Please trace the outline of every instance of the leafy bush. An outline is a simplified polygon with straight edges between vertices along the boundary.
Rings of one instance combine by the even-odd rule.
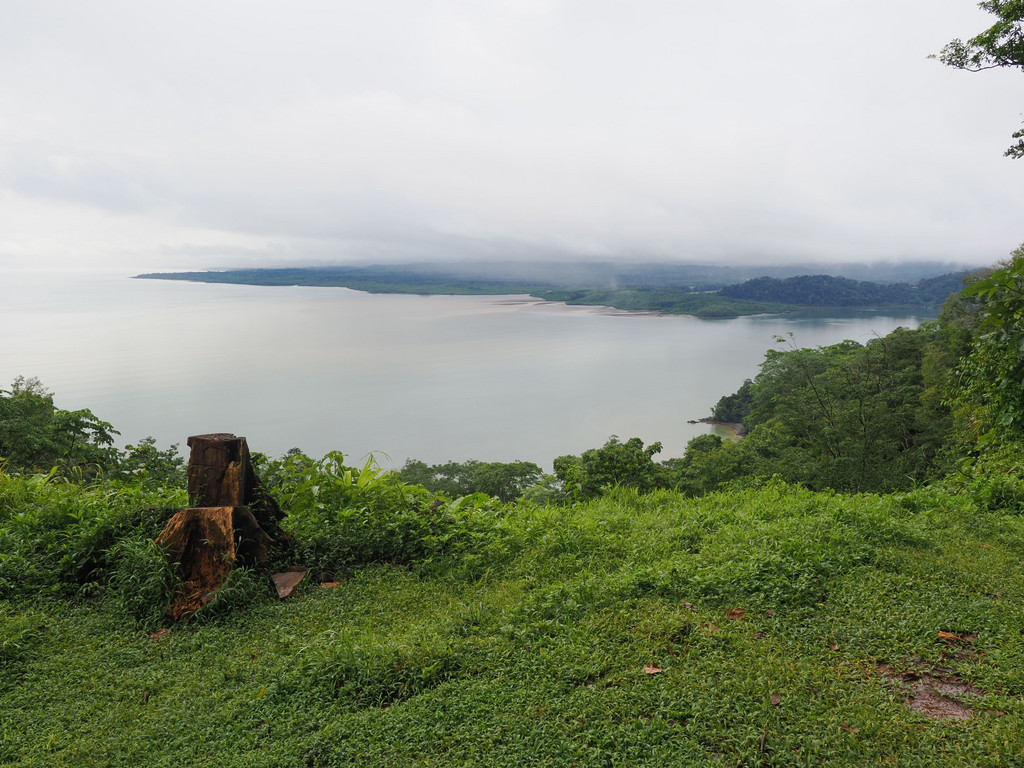
[[[609,488],[620,486],[646,491],[667,487],[669,480],[668,473],[664,467],[654,462],[653,457],[663,449],[659,441],[645,447],[641,438],[633,437],[622,443],[618,436],[612,435],[602,448],[584,451],[580,456],[560,456],[554,460],[555,475],[562,484],[568,498],[576,499],[590,499],[598,496]]]
[[[484,493],[506,502],[510,502],[524,495],[526,491],[544,476],[539,466],[530,462],[483,462],[472,460],[463,463],[450,461],[442,465],[428,465],[424,462],[409,458],[398,474],[399,479],[406,483],[420,485],[435,493],[443,493],[453,498],[478,493]]]
[[[166,608],[171,602],[177,582],[175,564],[170,561],[165,550],[150,539],[122,538],[108,550],[107,555],[110,568],[107,580],[110,597],[120,611],[135,618],[139,625],[148,629],[158,625],[164,620]]]
[[[111,575],[116,557],[123,561],[123,548],[152,541],[175,510],[185,505],[184,491],[147,488],[136,485],[93,484],[86,486],[59,481],[53,474],[19,478],[0,473],[0,597],[39,591],[68,595],[91,590]]]
[[[1024,448],[1016,442],[1006,442],[986,447],[980,457],[968,457],[961,462],[959,474],[952,476],[947,484],[952,489],[963,493],[983,511],[1004,511],[1013,514],[1024,514],[1024,461],[1021,457]]]
[[[117,451],[113,446],[114,435],[120,434],[110,424],[99,419],[90,410],[65,411],[54,406],[53,395],[37,379],[18,376],[13,382],[10,390],[0,390],[0,456],[5,460],[10,471],[34,472],[59,467],[60,474],[73,477],[91,477],[116,464]]]
[[[361,469],[345,466],[343,454],[333,451],[317,462],[296,451],[279,461],[267,463],[260,468],[261,476],[289,514],[282,522],[282,529],[294,539],[293,555],[298,561],[323,574],[336,575],[362,565],[377,563],[409,564],[458,553],[468,549],[489,527],[501,505],[483,494],[462,497],[453,501],[437,497],[421,486],[402,483],[394,474],[382,471],[371,455]]]

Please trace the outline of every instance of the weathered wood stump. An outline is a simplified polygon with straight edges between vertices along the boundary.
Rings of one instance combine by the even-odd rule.
[[[278,524],[284,514],[277,502],[267,492],[253,470],[246,439],[232,434],[217,433],[188,437],[187,444],[191,449],[187,472],[187,486],[189,498],[193,507],[248,506],[258,522],[272,537],[277,538],[280,533]]]
[[[183,584],[168,612],[175,620],[192,613],[208,603],[223,584],[236,564],[259,564],[268,561],[270,547],[282,537],[278,523],[285,513],[264,488],[253,470],[245,438],[229,434],[209,434],[189,437],[186,444],[192,449],[187,470],[188,492],[192,506],[177,513],[170,519],[157,539],[177,565]]]

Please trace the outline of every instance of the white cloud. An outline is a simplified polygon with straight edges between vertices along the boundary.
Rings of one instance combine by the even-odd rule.
[[[1024,166],[1000,157],[1024,105],[1024,75],[1018,72],[957,73],[925,58],[950,39],[980,31],[990,18],[971,6],[939,8],[923,0],[867,1],[854,5],[806,0],[712,4],[675,0],[564,0],[324,2],[144,2],[6,2],[0,21],[0,189],[4,190],[0,263],[115,263],[188,267],[359,258],[424,258],[547,253],[698,260],[817,258],[944,258],[992,261],[1022,240],[1018,220],[1024,197]]]

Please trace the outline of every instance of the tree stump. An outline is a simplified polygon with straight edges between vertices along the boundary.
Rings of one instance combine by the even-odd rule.
[[[280,537],[279,521],[284,517],[284,513],[276,502],[265,489],[253,470],[246,439],[232,434],[217,433],[188,437],[187,444],[191,449],[187,472],[187,491],[193,507],[248,506],[259,524],[274,538]]]
[[[187,444],[192,449],[187,470],[188,493],[193,506],[178,512],[170,519],[157,539],[177,565],[182,584],[168,613],[175,620],[194,612],[208,603],[223,584],[236,564],[256,565],[268,561],[270,548],[282,535],[278,524],[284,513],[274,499],[267,493],[252,467],[245,438],[229,434],[210,434],[188,437]]]

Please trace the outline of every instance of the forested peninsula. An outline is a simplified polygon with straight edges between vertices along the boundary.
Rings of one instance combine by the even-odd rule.
[[[306,267],[141,274],[137,278],[275,286],[325,286],[342,287],[374,293],[397,293],[427,295],[491,295],[526,294],[542,300],[626,310],[690,315],[707,318],[723,318],[754,314],[794,312],[810,308],[896,308],[936,312],[946,298],[960,289],[970,272],[965,270],[908,281],[879,282],[831,274],[799,274],[800,267],[752,268],[730,268],[668,264],[640,264],[627,267],[584,263],[544,265],[472,265],[438,264],[335,267]],[[875,272],[897,274],[893,269],[876,268]]]

